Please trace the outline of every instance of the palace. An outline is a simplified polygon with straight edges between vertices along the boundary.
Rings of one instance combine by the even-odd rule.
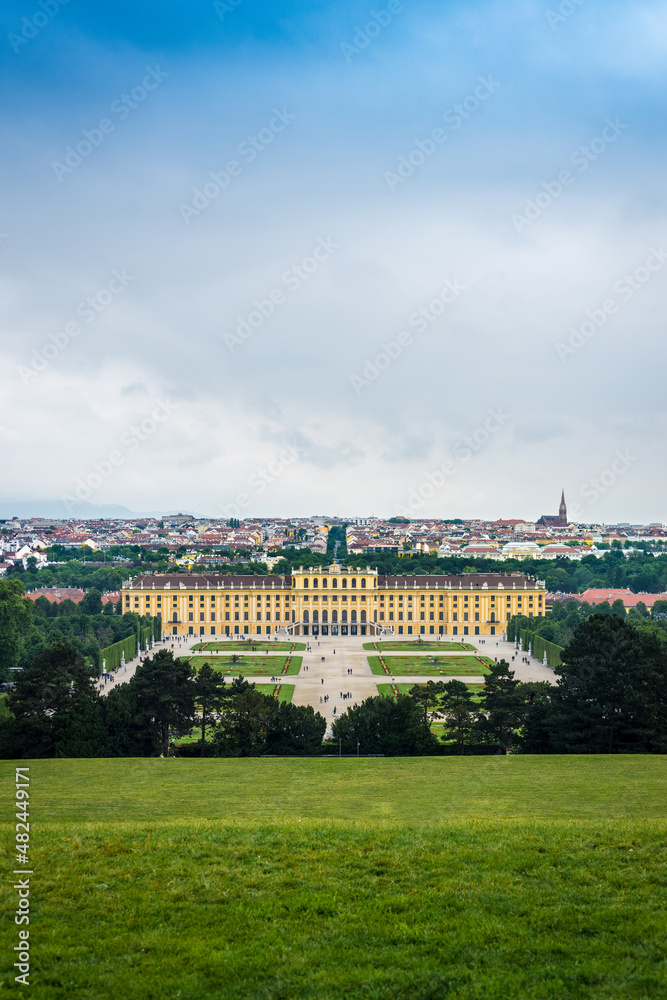
[[[141,576],[122,585],[123,610],[162,616],[164,634],[212,636],[265,636],[281,633],[288,636],[347,635],[500,635],[512,615],[538,616],[545,613],[545,583],[520,574],[470,573],[458,576],[436,575],[389,576],[372,569],[354,570],[335,563],[329,567],[301,568],[286,576],[234,576],[206,574],[173,574]]]

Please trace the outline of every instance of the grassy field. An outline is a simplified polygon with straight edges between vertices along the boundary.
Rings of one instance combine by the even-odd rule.
[[[38,1000],[317,1000],[633,1000],[663,997],[667,990],[667,765],[663,757],[507,757],[481,758],[361,759],[182,759],[39,761],[31,763],[31,914],[32,970],[30,995]],[[10,919],[17,904],[9,878],[0,887],[5,916],[0,962],[0,991],[11,996],[16,929]],[[4,816],[12,822],[13,762],[1,762],[0,775],[6,791]],[[5,820],[1,830],[7,859],[14,826]]]
[[[464,642],[451,641],[421,642],[414,640],[388,640],[375,643],[366,643],[362,646],[365,650],[394,651],[413,651],[435,652],[438,650],[445,652],[460,651],[475,651],[476,647]]]
[[[238,651],[242,650],[266,652],[275,651],[306,650],[305,643],[275,640],[258,637],[251,640],[233,640],[204,642],[195,644],[191,648],[195,650],[214,651],[227,650]]]
[[[385,656],[384,661],[391,674],[401,676],[413,675],[418,676],[482,676],[490,673],[489,667],[493,662],[488,657],[476,656],[450,656],[439,658],[435,664],[432,657],[408,656]],[[380,657],[367,657],[371,670],[374,675],[387,675],[380,662]]]
[[[239,656],[238,662],[232,663],[231,656],[216,655],[210,657],[202,656],[180,657],[180,659],[188,661],[197,672],[206,663],[210,664],[212,668],[226,676],[263,677],[270,677],[282,674],[288,658],[284,656],[274,656],[258,657],[250,655]],[[286,670],[284,675],[295,675],[299,673],[302,661],[301,657],[293,656]]]

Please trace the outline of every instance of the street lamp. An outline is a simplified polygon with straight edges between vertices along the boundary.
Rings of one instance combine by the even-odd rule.
[[[357,741],[357,757],[361,756],[360,755],[359,751],[360,745],[359,741]]]

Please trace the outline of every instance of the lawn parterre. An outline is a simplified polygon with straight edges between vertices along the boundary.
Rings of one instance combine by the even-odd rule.
[[[444,640],[433,642],[410,640],[389,640],[362,644],[364,650],[392,651],[421,651],[428,653],[462,651],[475,651],[476,647],[468,643]]]
[[[449,656],[437,657],[435,663],[432,656],[424,657],[410,655],[406,656],[381,656],[367,658],[373,675],[416,676],[482,676],[490,673],[490,667],[494,662],[487,657],[479,656]]]
[[[276,698],[282,702],[290,703],[293,697],[295,685],[291,684],[284,684],[280,682],[276,684],[255,684],[256,690],[265,695]]]
[[[305,643],[274,640],[258,638],[249,640],[228,640],[220,642],[213,641],[197,643],[190,648],[199,651],[224,651],[228,650],[237,651],[243,650],[251,652],[256,651],[269,654],[284,651],[302,651],[306,649]]]
[[[216,655],[207,657],[206,655],[179,658],[188,661],[194,670],[198,671],[205,663],[209,663],[212,668],[226,676],[237,676],[252,677],[256,676],[269,677],[283,674],[288,675],[295,675],[299,673],[303,657],[294,656],[260,657],[249,655],[239,655],[236,663],[232,663],[231,656]]]
[[[509,757],[496,758],[55,760],[30,762],[32,865],[30,922],[32,969],[30,995],[38,1000],[156,1000],[165,996],[193,1000],[369,1000],[540,1000],[645,1000],[664,996],[667,989],[666,881],[667,875],[667,767],[660,757]],[[15,926],[5,920],[5,947],[0,950],[0,987],[8,995],[13,987]],[[5,913],[16,909],[15,892],[7,879],[0,888]],[[13,817],[1,826],[6,858],[14,835]],[[12,788],[15,762],[1,762],[3,787]]]

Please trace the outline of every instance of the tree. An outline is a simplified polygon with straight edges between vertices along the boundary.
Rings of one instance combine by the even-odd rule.
[[[546,682],[521,682],[518,689],[524,700],[526,707],[525,722],[520,734],[520,749],[522,753],[535,754],[554,753],[551,737],[550,722],[553,711],[553,702],[552,697],[555,690],[554,686]]]
[[[209,663],[205,662],[194,679],[195,698],[201,709],[201,753],[203,757],[204,749],[206,728],[209,723],[214,724],[215,714],[220,711],[226,696],[226,684],[223,676],[212,668]]]
[[[11,669],[19,666],[25,649],[25,636],[31,630],[32,614],[31,602],[23,597],[24,591],[23,585],[18,579],[0,580],[0,681],[8,681]]]
[[[370,697],[359,705],[351,708],[333,724],[333,739],[341,741],[348,752],[355,752],[358,742],[365,753],[375,753],[390,756],[416,756],[437,752],[438,742],[424,719],[422,707],[407,695],[399,695],[397,699],[384,696]]]
[[[101,699],[104,722],[108,737],[108,748],[109,756],[120,757],[147,757],[160,753],[160,736],[154,729],[146,725],[146,720],[140,709],[138,694],[131,682],[113,687],[104,699]]]
[[[194,723],[194,707],[195,689],[189,663],[174,659],[172,651],[160,650],[155,655],[144,660],[130,681],[137,695],[138,714],[142,716],[145,732],[154,734],[162,753],[166,756],[168,752],[170,731],[179,736],[190,731]]]
[[[414,685],[408,692],[409,696],[424,708],[424,721],[428,723],[428,710],[437,708],[439,698],[445,688],[444,682],[434,682],[429,680],[425,685]]]
[[[51,757],[72,755],[61,744],[80,739],[87,727],[96,732],[99,740],[104,730],[91,722],[99,713],[99,695],[83,657],[71,643],[59,642],[51,646],[35,657],[31,664],[19,673],[14,689],[8,694],[7,703],[13,720],[12,738],[14,742],[17,756]],[[104,745],[94,754],[88,738],[88,749],[84,756],[105,756]],[[75,723],[79,726],[76,731],[72,728]]]
[[[487,743],[498,743],[499,752],[503,752],[515,742],[516,734],[521,727],[525,717],[525,701],[519,689],[519,682],[505,660],[491,666],[489,674],[485,676],[483,693],[481,699],[481,711],[474,728],[481,741]]]
[[[266,741],[265,753],[284,755],[307,755],[316,754],[320,751],[327,725],[326,719],[310,706],[298,706],[273,699],[274,705],[270,718]]]
[[[593,615],[578,627],[571,642],[562,655],[562,665],[557,669],[558,683],[552,696],[553,712],[549,725],[555,752],[568,753],[665,752],[667,748],[667,650],[655,632],[614,616]]]
[[[80,603],[79,609],[82,614],[93,615],[101,614],[103,609],[101,598],[101,594],[99,590],[92,588],[85,593]]]
[[[457,741],[457,753],[462,754],[463,746],[477,718],[471,692],[465,683],[454,679],[442,685],[442,695],[439,702],[439,714],[444,717],[444,727],[445,731],[442,738],[443,742],[447,742],[453,738]]]
[[[611,608],[612,612],[619,617],[626,618],[626,610],[622,600],[619,598],[612,603]]]
[[[235,757],[260,756],[265,750],[273,709],[273,699],[266,697],[256,690],[254,684],[250,684],[242,677],[234,679],[229,689],[226,707],[218,724],[213,740],[216,756]]]

